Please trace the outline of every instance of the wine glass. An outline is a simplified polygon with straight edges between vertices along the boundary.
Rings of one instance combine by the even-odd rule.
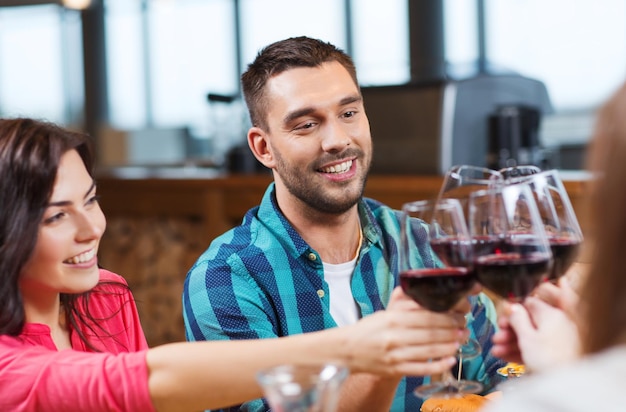
[[[336,411],[342,385],[349,374],[348,368],[342,365],[329,363],[321,365],[281,365],[262,370],[257,375],[257,381],[262,388],[268,403],[274,411],[307,412],[332,412]]]
[[[526,184],[513,184],[474,192],[470,195],[469,206],[469,229],[474,242],[474,264],[477,278],[482,285],[500,297],[511,302],[522,302],[535,288],[540,282],[547,278],[552,266],[552,254],[549,242],[530,186]]]
[[[576,259],[583,240],[583,234],[566,190],[557,170],[551,170],[509,179],[509,183],[514,184],[521,183],[529,185],[534,194],[537,204],[552,251],[554,262],[549,277],[550,281],[555,282],[564,275]]]
[[[423,307],[431,311],[441,313],[450,311],[472,289],[476,282],[473,269],[472,248],[461,206],[457,199],[443,199],[439,201],[433,200],[426,200],[407,203],[402,206],[402,213],[400,259],[400,281],[403,291]],[[451,371],[447,370],[440,381],[422,385],[415,389],[416,397],[427,398],[432,396],[447,397],[456,396],[466,393],[476,393],[482,391],[482,383],[453,378]],[[427,240],[436,254],[436,267],[424,267],[423,249],[416,245]],[[475,340],[464,345],[473,348],[474,353],[479,353],[480,347]]]
[[[470,193],[479,190],[503,184],[504,180],[500,172],[487,168],[470,165],[457,165],[450,168],[446,173],[438,195],[438,199],[451,198],[458,199],[462,205],[465,217],[467,220],[468,212],[467,207]]]

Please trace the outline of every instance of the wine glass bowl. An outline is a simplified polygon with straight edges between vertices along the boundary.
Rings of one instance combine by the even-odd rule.
[[[470,195],[469,208],[469,229],[474,242],[474,265],[477,278],[482,285],[500,297],[513,302],[521,302],[547,277],[552,265],[552,252],[537,207],[532,191],[528,185],[519,184],[504,186],[475,192]]]
[[[470,291],[475,283],[475,279],[469,269],[460,267],[447,267],[445,268],[434,268],[416,269],[402,272],[400,279],[402,289],[405,293],[422,306],[431,311],[440,313],[449,311],[464,296]]]
[[[470,165],[455,165],[446,172],[439,194],[439,198],[453,198],[461,200],[467,199],[471,192],[482,189],[491,185],[501,183],[503,179],[502,174],[498,171],[482,167]]]
[[[423,307],[435,312],[447,312],[472,289],[476,282],[473,270],[472,246],[459,202],[453,199],[445,199],[438,202],[431,200],[418,201],[405,204],[402,209],[406,220],[402,226],[402,240],[400,281],[404,291]],[[418,254],[418,248],[411,239],[427,239],[436,257],[436,267],[424,267],[422,256]]]
[[[552,281],[556,281],[565,274],[576,259],[583,240],[583,235],[566,190],[557,170],[551,170],[511,179],[510,184],[525,184],[529,185],[535,197],[537,205],[551,248],[554,262],[548,278]]]

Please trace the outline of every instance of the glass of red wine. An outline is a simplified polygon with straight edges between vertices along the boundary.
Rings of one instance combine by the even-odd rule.
[[[474,266],[478,281],[486,288],[500,297],[512,302],[522,302],[549,275],[553,262],[551,248],[538,209],[533,192],[528,184],[512,184],[475,192],[470,195],[469,206],[469,228],[474,247]]]
[[[554,262],[549,277],[550,281],[555,282],[564,275],[576,259],[583,240],[583,235],[567,192],[557,170],[550,170],[510,179],[507,183],[514,184],[528,184],[533,192],[538,208],[552,251]]]
[[[456,304],[470,292],[476,283],[473,265],[473,251],[461,205],[457,199],[413,201],[403,205],[401,231],[402,241],[399,253],[400,261],[400,282],[404,292],[424,308],[434,312],[444,313],[452,310]],[[431,378],[429,383],[420,386],[415,389],[416,396],[423,398],[434,397],[451,397],[469,393],[476,393],[482,391],[482,384],[472,381],[455,379],[450,371],[447,371],[438,382]],[[480,352],[480,346],[473,338],[464,344],[464,351],[475,356]],[[430,243],[433,254],[427,257],[422,255],[424,249],[417,246],[426,241]],[[427,266],[425,262],[429,257],[434,259],[434,265]]]

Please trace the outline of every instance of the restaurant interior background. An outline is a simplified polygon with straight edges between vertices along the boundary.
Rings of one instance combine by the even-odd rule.
[[[248,120],[239,98],[239,76],[261,46],[286,36],[307,35],[328,40],[349,52],[355,60],[363,88],[392,85],[401,88],[476,78],[477,76],[515,74],[545,83],[551,110],[543,110],[539,132],[540,144],[550,154],[551,165],[565,169],[579,169],[593,122],[594,110],[625,77],[626,59],[626,4],[620,0],[552,0],[548,2],[539,0],[318,0],[314,2],[281,0],[76,0],[64,2],[90,5],[84,11],[62,7],[63,1],[23,0],[0,0],[0,116],[25,115],[39,117],[87,130],[98,141],[101,165],[175,164],[224,165],[226,151],[243,142]],[[375,143],[379,141],[382,172],[440,172],[441,164],[415,170],[385,166],[385,142],[393,142],[398,129],[381,122],[408,102],[392,98],[385,114],[370,108]],[[434,124],[413,140],[438,141],[441,127],[441,113],[432,110],[433,101],[426,100],[423,107],[409,108],[414,114],[429,113],[422,121]],[[431,147],[418,146],[407,161],[413,163],[428,162]],[[481,134],[486,134],[484,113],[480,114]]]
[[[303,35],[326,39],[347,51],[355,60],[371,125],[375,149],[373,169],[365,193],[394,207],[437,192],[445,166],[457,160],[475,163],[486,162],[491,134],[490,119],[499,119],[498,108],[531,104],[541,112],[535,131],[544,165],[574,172],[582,167],[596,109],[626,77],[626,2],[615,0],[315,0],[72,0],[90,4],[86,9],[71,9],[69,0],[0,0],[0,116],[33,116],[87,131],[95,140],[99,157],[98,193],[109,224],[98,251],[101,265],[124,276],[133,290],[150,345],[183,340],[181,293],[185,273],[214,237],[240,222],[245,211],[258,203],[271,177],[268,173],[231,173],[227,171],[259,172],[243,144],[249,120],[239,97],[239,76],[261,47],[280,38]],[[585,195],[585,181],[566,182],[576,210]]]

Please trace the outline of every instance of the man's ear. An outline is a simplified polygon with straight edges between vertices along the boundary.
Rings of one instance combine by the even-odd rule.
[[[275,164],[274,157],[268,142],[266,133],[260,128],[256,127],[251,127],[248,132],[247,137],[249,147],[256,159],[266,167],[272,169]]]

